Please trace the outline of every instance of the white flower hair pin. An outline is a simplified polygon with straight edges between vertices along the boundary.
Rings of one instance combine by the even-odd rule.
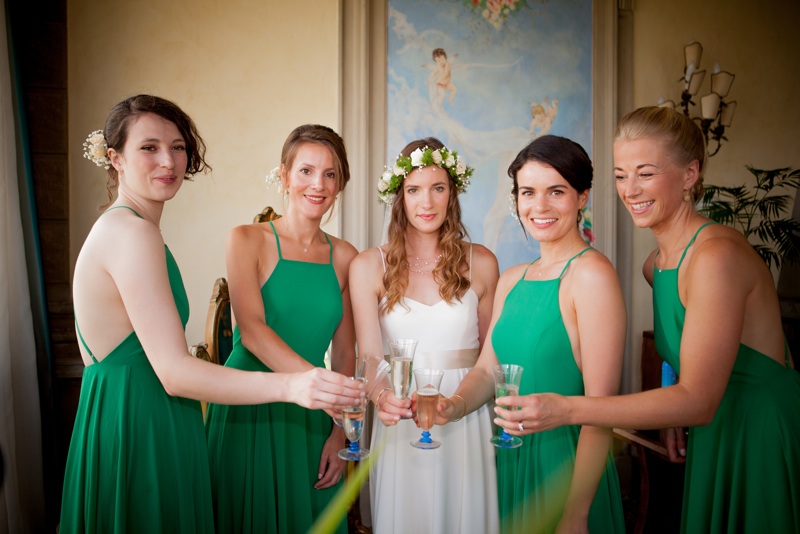
[[[100,167],[107,169],[111,166],[111,162],[108,156],[108,147],[103,130],[96,130],[91,133],[83,144],[84,150],[83,156],[91,161]]]
[[[451,151],[445,147],[434,149],[426,146],[415,150],[408,156],[400,155],[392,167],[386,167],[378,182],[378,190],[381,201],[388,205],[392,204],[405,177],[414,169],[432,165],[436,165],[447,171],[455,183],[459,194],[464,193],[470,184],[470,178],[474,172],[474,168],[467,166],[455,151]]]
[[[283,184],[281,180],[280,166],[277,166],[270,171],[266,176],[266,182],[268,187],[277,186],[279,193],[283,188]]]

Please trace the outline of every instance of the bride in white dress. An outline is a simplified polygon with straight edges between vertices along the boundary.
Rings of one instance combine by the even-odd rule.
[[[444,397],[452,396],[462,379],[476,362],[490,321],[491,307],[499,274],[496,257],[485,247],[467,242],[457,195],[466,189],[472,170],[433,137],[412,142],[404,148],[397,162],[382,175],[379,187],[382,199],[392,208],[388,245],[363,251],[351,262],[351,295],[359,354],[387,354],[386,341],[396,338],[418,339],[413,368],[441,368],[445,373],[440,390]],[[381,452],[369,476],[373,531],[377,534],[399,532],[452,533],[496,533],[499,528],[494,447],[488,442],[492,434],[490,409],[486,405],[457,423],[431,429],[432,438],[442,443],[438,449],[424,450],[410,446],[422,434],[412,418],[411,401],[396,399],[387,382],[375,388],[372,399],[379,409],[371,438],[372,447]],[[464,402],[457,395],[449,400],[455,403]]]

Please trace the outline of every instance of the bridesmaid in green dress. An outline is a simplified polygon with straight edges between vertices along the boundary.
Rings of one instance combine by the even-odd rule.
[[[289,401],[313,408],[341,409],[364,395],[346,377],[323,370],[292,374],[249,373],[220,367],[190,356],[183,331],[188,317],[188,301],[178,268],[160,233],[159,224],[165,202],[174,197],[186,178],[208,168],[204,160],[205,146],[191,119],[174,103],[149,95],[134,96],[116,105],[109,113],[104,131],[94,132],[86,142],[86,157],[108,169],[109,201],[115,188],[118,196],[91,229],[76,262],[73,285],[75,317],[85,367],[77,415],[66,466],[59,532],[214,532],[207,450],[199,402],[193,399],[239,404]]]
[[[512,429],[521,420],[527,432],[546,430],[570,423],[646,429],[671,428],[664,437],[672,460],[686,462],[682,532],[800,532],[800,375],[792,367],[783,333],[775,283],[768,268],[742,234],[730,227],[712,223],[696,212],[695,204],[701,196],[707,156],[703,134],[687,116],[669,108],[643,107],[625,116],[618,127],[613,151],[617,191],[637,226],[651,229],[658,246],[644,263],[644,276],[653,287],[655,339],[658,351],[680,374],[677,385],[620,397],[595,399],[549,395],[528,399],[522,412],[501,411],[510,420],[502,425]],[[682,427],[690,427],[687,443]]]
[[[326,350],[330,347],[331,369],[352,376],[355,362],[355,335],[348,288],[348,265],[358,252],[351,244],[325,233],[320,226],[349,179],[349,169],[343,139],[328,127],[306,124],[295,129],[284,143],[279,171],[286,202],[284,216],[273,222],[239,226],[230,232],[227,247],[227,268],[232,307],[237,324],[234,330],[234,348],[225,366],[251,371],[294,372],[323,367]],[[293,533],[307,531],[340,487],[345,463],[336,454],[346,446],[344,433],[325,412],[278,403],[269,405],[235,406],[210,405],[208,413],[207,428],[216,526],[219,532]],[[347,532],[344,520],[339,531]]]
[[[623,359],[626,313],[617,275],[607,258],[587,245],[578,229],[581,213],[588,200],[593,174],[591,161],[581,146],[564,137],[544,136],[533,141],[520,152],[507,171],[513,180],[512,193],[522,228],[540,243],[541,256],[536,261],[507,269],[498,282],[488,339],[473,370],[465,377],[455,395],[440,402],[440,423],[456,420],[486,403],[494,396],[493,364],[518,364],[524,368],[517,404],[525,404],[534,393],[551,392],[573,396],[605,396],[618,394]],[[611,454],[612,436],[609,428],[573,425],[525,437],[519,449],[496,449],[501,530],[505,532],[625,532],[618,478]],[[524,426],[517,420],[506,426],[521,435]]]

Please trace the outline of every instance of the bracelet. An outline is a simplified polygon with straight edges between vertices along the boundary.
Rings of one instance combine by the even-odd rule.
[[[380,412],[381,409],[379,403],[382,396],[386,391],[389,391],[393,389],[390,387],[386,387],[379,393],[375,401],[374,402],[375,406],[377,407]]]
[[[451,419],[451,422],[455,422],[459,421],[466,415],[467,409],[467,404],[465,400],[461,395],[455,394],[450,397],[450,399],[454,399],[452,398],[457,397],[464,403],[464,410],[461,416],[457,418]]]

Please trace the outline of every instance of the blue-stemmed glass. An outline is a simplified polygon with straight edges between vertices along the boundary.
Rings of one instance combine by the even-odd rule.
[[[522,366],[510,364],[493,365],[493,372],[495,384],[496,398],[507,396],[518,396],[523,368]],[[499,448],[516,448],[522,445],[522,438],[510,435],[501,426],[501,431],[499,436],[494,436],[490,440],[493,445]],[[510,410],[516,409],[512,407],[503,407]]]

